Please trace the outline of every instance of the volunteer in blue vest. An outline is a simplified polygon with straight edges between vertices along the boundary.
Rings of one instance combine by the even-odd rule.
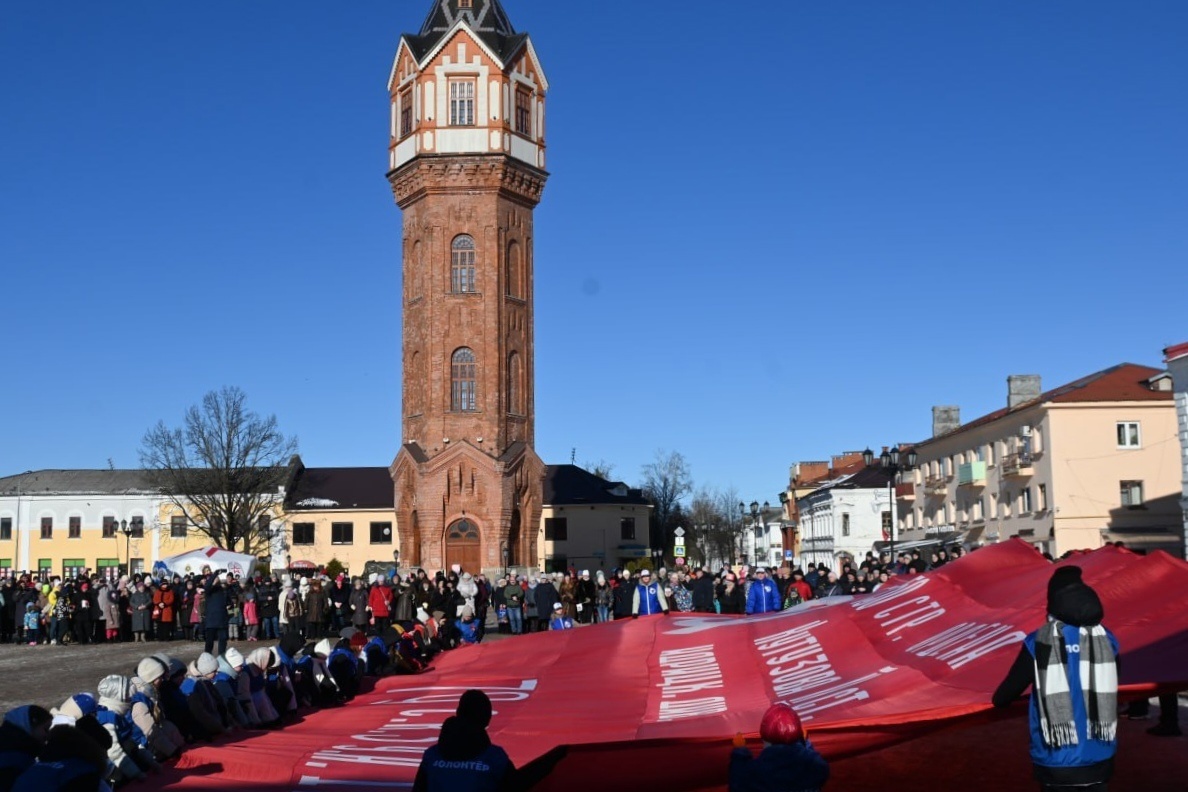
[[[632,619],[637,618],[641,615],[656,615],[660,613],[668,615],[669,607],[661,585],[652,581],[650,570],[645,569],[640,572],[640,579],[635,588],[632,609]]]
[[[779,591],[775,582],[768,578],[765,567],[760,566],[755,569],[755,579],[752,583],[747,595],[746,615],[773,612],[781,610],[781,604]]]
[[[991,699],[996,707],[1008,707],[1030,687],[1034,687],[1029,701],[1030,751],[1035,777],[1044,792],[1105,792],[1112,773],[1117,743],[1117,687],[1118,640],[1102,624],[1103,606],[1096,592],[1081,580],[1081,569],[1070,565],[1057,568],[1048,584],[1047,623],[1025,637],[1017,659]]]

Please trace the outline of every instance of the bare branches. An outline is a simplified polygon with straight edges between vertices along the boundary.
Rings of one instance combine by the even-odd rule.
[[[269,527],[290,477],[290,461],[297,451],[297,439],[281,433],[275,416],[262,417],[246,408],[246,395],[237,387],[226,387],[206,394],[200,403],[185,410],[182,427],[169,429],[162,420],[145,434],[140,447],[140,461],[152,484],[186,517],[188,530],[207,536],[217,547],[254,553],[265,552],[269,541]]]

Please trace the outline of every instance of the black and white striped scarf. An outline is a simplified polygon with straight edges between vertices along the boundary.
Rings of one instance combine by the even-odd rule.
[[[1069,649],[1063,637],[1063,622],[1052,621],[1037,632],[1035,659],[1035,692],[1044,743],[1052,748],[1078,744],[1078,739],[1067,669]],[[1079,658],[1081,688],[1088,719],[1087,732],[1090,739],[1112,741],[1116,738],[1117,720],[1117,674],[1115,654],[1104,627],[1079,627],[1079,644],[1073,651]]]

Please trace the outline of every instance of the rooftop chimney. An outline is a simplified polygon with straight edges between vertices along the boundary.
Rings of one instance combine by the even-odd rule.
[[[1007,377],[1008,389],[1008,409],[1014,409],[1021,405],[1039,398],[1042,392],[1040,375],[1012,375]]]
[[[935,438],[954,431],[960,427],[960,406],[935,406],[932,408],[933,420],[932,437]]]

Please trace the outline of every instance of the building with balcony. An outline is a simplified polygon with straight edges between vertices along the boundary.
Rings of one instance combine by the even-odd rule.
[[[1008,406],[962,425],[956,407],[934,407],[933,437],[914,446],[918,456],[916,469],[902,474],[897,488],[898,534],[901,542],[940,542],[954,537],[972,547],[1020,536],[1055,556],[1077,549],[1092,549],[1117,540],[1132,547],[1182,552],[1180,451],[1176,440],[1176,413],[1167,372],[1133,364],[1121,364],[1045,392],[1037,375],[1008,377]]]

